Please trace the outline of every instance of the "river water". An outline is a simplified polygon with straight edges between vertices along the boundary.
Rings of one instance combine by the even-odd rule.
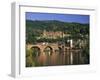
[[[63,65],[75,65],[83,63],[82,62],[81,52],[79,51],[65,51],[67,52],[59,53],[56,52],[51,54],[47,53],[49,54],[43,53],[38,56],[36,56],[34,60],[36,64],[35,66],[50,66]]]

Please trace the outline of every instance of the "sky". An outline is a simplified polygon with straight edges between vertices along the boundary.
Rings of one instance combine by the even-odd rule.
[[[38,13],[30,12],[26,12],[25,17],[26,15],[26,20],[34,20],[32,21],[37,20],[41,20],[39,21],[46,20],[56,20],[64,22],[72,22],[81,23],[86,24],[84,23],[89,23],[89,15],[80,15],[76,14],[78,15],[74,14],[59,14],[55,13],[57,14],[53,13]]]

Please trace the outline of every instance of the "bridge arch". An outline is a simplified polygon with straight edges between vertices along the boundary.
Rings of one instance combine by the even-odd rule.
[[[37,46],[32,46],[31,48],[32,52],[32,56],[35,57],[40,55],[41,51],[41,49]]]
[[[50,46],[46,46],[44,49],[44,53],[47,54],[52,55],[53,51],[53,48]]]
[[[60,47],[58,47],[59,54],[63,53],[62,52],[62,48]]]

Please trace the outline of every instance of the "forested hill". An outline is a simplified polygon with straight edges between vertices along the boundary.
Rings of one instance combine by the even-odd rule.
[[[86,24],[74,23],[62,22],[54,20],[38,21],[36,21],[26,20],[26,28],[36,29],[43,30],[44,30],[44,29],[48,31],[53,30],[57,31],[56,30],[58,31],[61,30],[72,30],[73,28],[80,29],[89,28],[89,24]]]
[[[86,36],[84,35],[89,35],[89,24],[72,23],[64,22],[54,20],[50,21],[52,20],[40,21],[36,21],[26,20],[26,42],[29,43],[35,43],[33,42],[37,41],[37,37],[40,37],[44,30],[49,31],[61,31],[65,33],[66,34],[70,34],[71,36],[69,37],[77,38],[78,36],[78,38],[83,36],[80,35]],[[44,41],[44,40],[45,39],[41,40]]]

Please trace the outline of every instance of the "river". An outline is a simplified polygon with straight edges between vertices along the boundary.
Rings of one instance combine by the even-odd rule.
[[[81,51],[69,51],[71,50],[61,53],[57,52],[50,54],[49,52],[40,54],[40,55],[35,57],[34,61],[35,61],[36,64],[37,62],[36,66],[51,66],[64,65],[75,65],[83,63],[82,62]]]

